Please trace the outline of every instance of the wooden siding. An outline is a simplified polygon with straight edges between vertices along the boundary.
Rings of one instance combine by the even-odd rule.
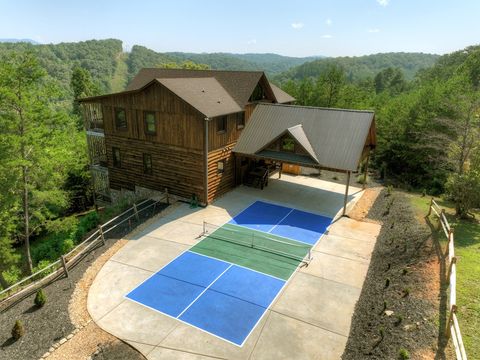
[[[159,144],[151,141],[130,139],[116,136],[107,136],[106,145],[109,173],[110,185],[111,189],[126,189],[133,190],[135,185],[155,190],[163,191],[166,187],[173,194],[188,198],[194,193],[204,202],[203,152],[169,145]],[[152,154],[152,174],[144,174],[143,167],[143,153]],[[121,158],[121,168],[113,167],[112,147],[120,148]]]
[[[234,157],[232,153],[232,150],[236,142],[228,143],[225,147],[209,152],[208,157],[208,201],[210,202],[219,196],[222,195],[235,187],[235,170]],[[217,163],[223,160],[225,161],[224,172],[218,174]]]
[[[160,84],[154,84],[140,92],[113,96],[101,100],[103,107],[104,131],[106,136],[115,136],[123,138],[138,139],[191,149],[203,149],[203,127],[204,117],[192,107]],[[115,107],[126,108],[127,130],[115,129],[114,111]],[[156,122],[156,135],[145,134],[144,115],[145,111],[155,112]]]

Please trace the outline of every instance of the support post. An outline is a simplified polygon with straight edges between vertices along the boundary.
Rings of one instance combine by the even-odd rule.
[[[100,225],[99,224],[98,229],[100,234],[101,240],[103,245],[105,245],[105,239],[102,226]]]
[[[346,189],[345,191],[344,204],[342,216],[346,216],[346,209],[348,201],[348,197],[349,187],[351,173],[349,170],[347,173]]]
[[[283,163],[281,162],[280,161],[279,176],[278,178],[281,179],[282,171],[283,167]]]
[[[457,310],[457,306],[456,305],[452,305],[450,311],[448,319],[446,326],[445,335],[446,339],[449,339],[451,334],[450,327],[451,329],[451,324],[453,320],[453,315],[456,311]]]
[[[134,213],[138,223],[139,220],[139,216],[137,207],[135,203],[134,202],[133,207]]]
[[[434,199],[432,196],[430,203],[429,210],[427,216],[428,218],[431,214],[432,208]]]
[[[168,188],[165,188],[165,192],[166,200],[167,205],[171,204],[170,203]]]
[[[368,169],[370,153],[370,148],[368,151],[365,165],[364,170],[363,182],[362,189],[366,189],[367,185],[367,181]]]
[[[69,274],[66,262],[65,257],[64,255],[61,255],[61,261],[65,274],[68,279],[69,275]]]

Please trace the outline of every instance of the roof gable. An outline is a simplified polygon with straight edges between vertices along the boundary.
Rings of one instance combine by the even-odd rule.
[[[207,117],[213,117],[242,111],[242,109],[232,98],[216,79],[211,76],[206,78],[176,78],[156,79],[157,81]]]

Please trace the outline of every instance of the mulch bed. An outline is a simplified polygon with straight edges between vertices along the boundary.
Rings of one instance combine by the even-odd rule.
[[[404,348],[412,359],[434,358],[439,359],[445,358],[443,332],[445,310],[440,283],[440,267],[436,253],[438,249],[431,237],[431,230],[416,219],[408,199],[403,193],[397,192],[390,194],[383,189],[368,214],[369,218],[383,223],[372,257],[368,273],[355,309],[348,341],[342,359],[404,359],[400,353]]]
[[[131,223],[127,222],[108,233],[107,240],[105,246],[100,245],[87,254],[84,259],[69,271],[69,278],[62,277],[43,288],[48,300],[43,308],[37,308],[34,304],[35,293],[28,296],[0,313],[0,359],[18,360],[39,359],[56,342],[70,334],[75,328],[70,320],[68,312],[69,301],[78,280],[82,278],[84,271],[91,265],[94,260],[108,249],[118,240],[130,232],[132,228],[144,222],[167,207],[167,205],[162,204],[140,214],[139,222]],[[21,320],[25,328],[25,334],[19,341],[14,341],[11,335],[11,330],[16,320]],[[113,354],[113,357],[104,357],[100,359],[124,359]],[[115,346],[114,348],[120,349],[120,355],[124,352],[123,346]],[[111,350],[103,352],[111,355]],[[135,351],[127,345],[130,351]],[[129,358],[136,359],[133,356]]]

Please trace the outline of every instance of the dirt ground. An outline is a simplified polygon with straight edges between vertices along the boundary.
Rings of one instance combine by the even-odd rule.
[[[400,359],[400,352],[404,350],[408,353],[410,359],[447,359],[443,334],[446,310],[445,301],[441,287],[441,273],[443,269],[437,255],[438,248],[427,225],[418,221],[410,206],[408,198],[400,192],[389,194],[384,190],[378,194],[365,220],[382,222],[383,226],[373,253],[371,262],[361,295],[356,307],[346,348],[341,359]],[[361,208],[352,210],[352,216],[361,216],[366,210]],[[373,194],[366,196],[373,198]]]

